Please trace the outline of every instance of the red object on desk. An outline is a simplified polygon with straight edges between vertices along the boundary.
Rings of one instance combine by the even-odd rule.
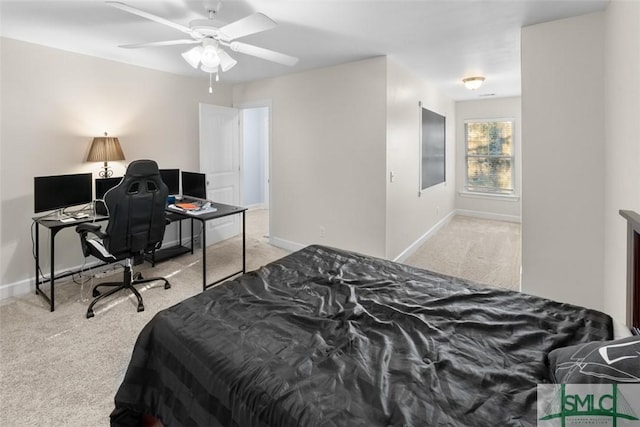
[[[199,206],[193,203],[177,203],[176,206],[183,209],[187,210],[198,209],[199,207]]]

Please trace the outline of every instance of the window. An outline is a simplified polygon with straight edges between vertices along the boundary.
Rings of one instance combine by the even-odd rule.
[[[466,121],[465,126],[466,154],[466,190],[472,192],[478,192],[491,194],[510,195],[514,194],[514,169],[515,165],[514,154],[514,120],[487,120],[485,121]]]

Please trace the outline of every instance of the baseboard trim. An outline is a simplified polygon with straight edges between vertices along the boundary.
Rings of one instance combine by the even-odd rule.
[[[419,249],[418,248],[428,240],[443,227],[456,215],[467,216],[508,222],[521,223],[521,217],[477,211],[457,209],[450,213],[432,227],[397,256],[393,261],[399,262],[403,262]],[[24,295],[35,291],[35,283],[33,278],[28,278],[23,280],[8,284],[0,287],[0,301],[12,297]],[[304,248],[306,245],[276,237],[270,236],[269,243],[275,246],[290,252],[294,252]],[[164,247],[176,245],[178,239],[174,239],[171,241],[165,241],[163,245]],[[87,270],[99,264],[98,260],[84,265]],[[81,265],[70,268],[75,269],[79,269]],[[70,270],[67,266],[63,271]]]
[[[270,236],[269,239],[269,243],[275,246],[290,252],[294,252],[302,249],[308,246],[276,237]]]
[[[492,220],[503,221],[517,223],[521,223],[521,217],[517,216],[501,214],[493,213],[490,212],[478,211],[461,209],[457,209],[454,211],[456,215],[473,217]]]
[[[410,245],[392,261],[399,262],[403,262],[407,259],[414,253],[428,240],[451,220],[455,216],[456,212],[452,211],[442,219],[433,226],[419,238]]]
[[[0,287],[0,301],[13,297],[18,297],[33,292],[35,293],[35,280],[32,276],[28,278],[8,284]],[[83,269],[86,271],[100,265],[100,260],[93,260],[93,261],[85,263]],[[56,272],[56,275],[69,270],[79,270],[84,265],[79,263],[79,265],[63,268]],[[163,247],[170,247],[175,245],[179,242],[177,238],[170,241],[163,241]],[[110,266],[105,266],[105,271],[110,269]],[[58,279],[56,280],[71,280],[67,277],[68,278]],[[100,273],[99,269],[95,274]],[[189,244],[188,242],[183,244]],[[46,283],[45,286],[49,286]]]
[[[11,297],[15,297],[25,295],[32,292],[35,292],[35,284],[32,279],[25,279],[18,282],[16,282],[0,287],[0,301]]]
[[[31,277],[12,283],[0,287],[0,301],[12,297],[18,297],[32,292],[35,293],[35,279]],[[59,270],[54,274],[58,275],[69,270],[79,271],[82,267],[83,271],[88,271],[100,265],[100,260],[94,260],[94,261],[70,267],[66,267]],[[66,281],[71,280],[71,276],[60,279],[56,279],[56,282],[61,281]],[[48,282],[43,285],[48,287]],[[96,270],[95,274],[99,273]]]

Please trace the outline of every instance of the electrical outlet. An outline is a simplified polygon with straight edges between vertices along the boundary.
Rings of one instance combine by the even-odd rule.
[[[320,226],[319,233],[320,237],[323,238],[325,237],[326,231],[324,226]]]

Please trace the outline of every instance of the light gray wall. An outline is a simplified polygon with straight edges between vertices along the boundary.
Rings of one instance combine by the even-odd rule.
[[[521,110],[521,97],[516,97],[498,98],[456,102],[456,184],[455,207],[461,213],[500,220],[521,222],[522,159]],[[467,193],[465,189],[466,169],[466,160],[465,121],[472,120],[483,120],[486,119],[515,119],[514,135],[515,171],[515,192],[513,196],[491,196]]]
[[[101,164],[84,162],[92,139],[106,131],[120,139],[127,162],[111,162],[116,174],[122,174],[128,161],[141,158],[155,159],[161,167],[198,170],[198,102],[231,106],[231,87],[217,83],[212,96],[208,94],[208,79],[192,79],[8,39],[0,37],[1,84],[2,88],[0,130],[0,211],[1,215],[0,234],[0,298],[34,284],[34,264],[30,234],[33,212],[33,176],[88,172],[98,173]],[[71,228],[60,233],[56,239],[56,265],[60,270],[82,264],[83,260],[76,233]],[[42,232],[43,270],[48,271],[48,233]]]
[[[612,1],[605,14],[605,116],[605,194],[604,217],[605,221],[604,305],[606,311],[624,322],[626,309],[626,222],[617,213],[621,209],[640,211],[640,78],[640,2],[626,1]]]
[[[386,231],[386,258],[403,260],[419,245],[432,228],[445,219],[454,210],[455,170],[455,104],[426,81],[418,77],[401,65],[389,59],[387,63],[386,168],[386,208],[387,212]],[[420,192],[420,136],[421,116],[419,101],[426,108],[446,117],[446,129],[445,166],[446,182],[431,187]],[[394,176],[393,183],[390,178],[392,172]]]
[[[522,32],[522,185],[522,291],[562,301],[598,309],[603,309],[603,295],[605,170],[604,166],[605,144],[604,119],[604,17],[602,12],[583,16],[526,27]]]
[[[240,104],[261,99],[272,99],[271,180],[271,242],[292,249],[313,243],[320,243],[392,259],[398,256],[453,210],[455,123],[455,103],[428,84],[388,58],[380,57],[234,87],[234,104]],[[429,189],[418,196],[419,139],[419,102],[448,117],[447,135],[447,183]],[[388,177],[392,170],[396,177],[392,184]]]
[[[272,128],[270,146],[271,213],[270,238],[273,243],[291,249],[314,243],[326,244],[378,256],[385,256],[385,216],[386,72],[386,59],[382,57],[289,75],[272,79],[235,86],[233,100],[236,105],[269,98],[272,102]]]

